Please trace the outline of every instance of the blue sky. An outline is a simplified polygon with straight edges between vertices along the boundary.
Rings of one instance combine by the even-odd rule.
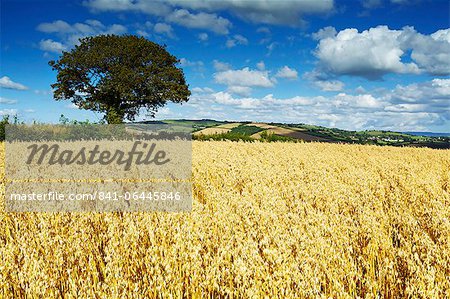
[[[169,104],[157,113],[158,118],[172,118],[264,121],[306,123],[349,129],[386,129],[402,131],[423,131],[450,132],[450,3],[443,0],[370,0],[366,1],[314,0],[281,1],[267,0],[225,0],[221,1],[185,0],[151,1],[135,0],[35,1],[1,0],[1,17],[0,115],[15,114],[27,121],[57,122],[61,113],[72,119],[100,120],[103,116],[89,111],[79,110],[68,101],[53,101],[50,85],[55,82],[56,75],[47,64],[49,60],[57,59],[62,50],[70,50],[80,37],[109,33],[142,35],[155,42],[167,45],[167,50],[179,58],[192,94],[189,102],[183,105]],[[138,119],[148,119],[143,111]]]

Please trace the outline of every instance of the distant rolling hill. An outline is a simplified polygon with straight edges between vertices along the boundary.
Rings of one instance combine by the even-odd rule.
[[[371,130],[361,131],[350,131],[313,125],[301,124],[269,123],[242,121],[238,122],[232,121],[218,121],[209,119],[193,120],[180,119],[178,120],[146,121],[145,123],[165,123],[180,126],[185,126],[191,128],[193,132],[193,138],[197,140],[241,140],[248,141],[261,140],[259,141],[312,142],[351,143],[362,144],[400,146],[428,147],[440,149],[450,149],[450,134],[443,133],[421,132],[402,132]]]
[[[443,133],[425,132],[405,132],[403,133],[408,134],[416,136],[420,136],[437,137],[450,137],[450,133]]]

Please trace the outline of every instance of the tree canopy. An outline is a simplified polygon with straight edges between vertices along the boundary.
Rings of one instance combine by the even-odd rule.
[[[52,85],[55,100],[70,100],[79,108],[105,113],[104,119],[109,123],[121,123],[125,119],[133,121],[143,107],[150,116],[154,117],[158,109],[169,102],[181,103],[188,101],[190,94],[182,69],[177,67],[178,59],[167,51],[164,46],[159,45],[144,38],[131,35],[100,35],[80,39],[80,44],[75,46],[70,52],[63,52],[59,60],[48,62],[52,69],[57,71],[57,82]]]

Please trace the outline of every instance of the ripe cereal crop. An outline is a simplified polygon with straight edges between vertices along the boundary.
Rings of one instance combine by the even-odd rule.
[[[285,143],[194,141],[192,173],[193,193],[193,211],[188,213],[143,212],[135,213],[7,213],[4,209],[5,194],[4,143],[0,148],[0,298],[218,298],[450,298],[450,151],[421,148],[403,148],[316,143]]]

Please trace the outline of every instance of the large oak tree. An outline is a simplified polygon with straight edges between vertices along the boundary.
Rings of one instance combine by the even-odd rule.
[[[186,83],[183,71],[177,67],[178,59],[167,51],[165,47],[152,42],[144,38],[131,35],[101,35],[81,39],[80,44],[68,52],[63,52],[59,60],[48,62],[57,73],[57,82],[51,85],[54,89],[54,99],[59,100],[71,100],[78,108],[104,113],[107,123],[120,123],[124,120],[134,120],[143,107],[153,118],[159,107],[164,106],[168,101],[179,103],[188,101],[190,92]]]

